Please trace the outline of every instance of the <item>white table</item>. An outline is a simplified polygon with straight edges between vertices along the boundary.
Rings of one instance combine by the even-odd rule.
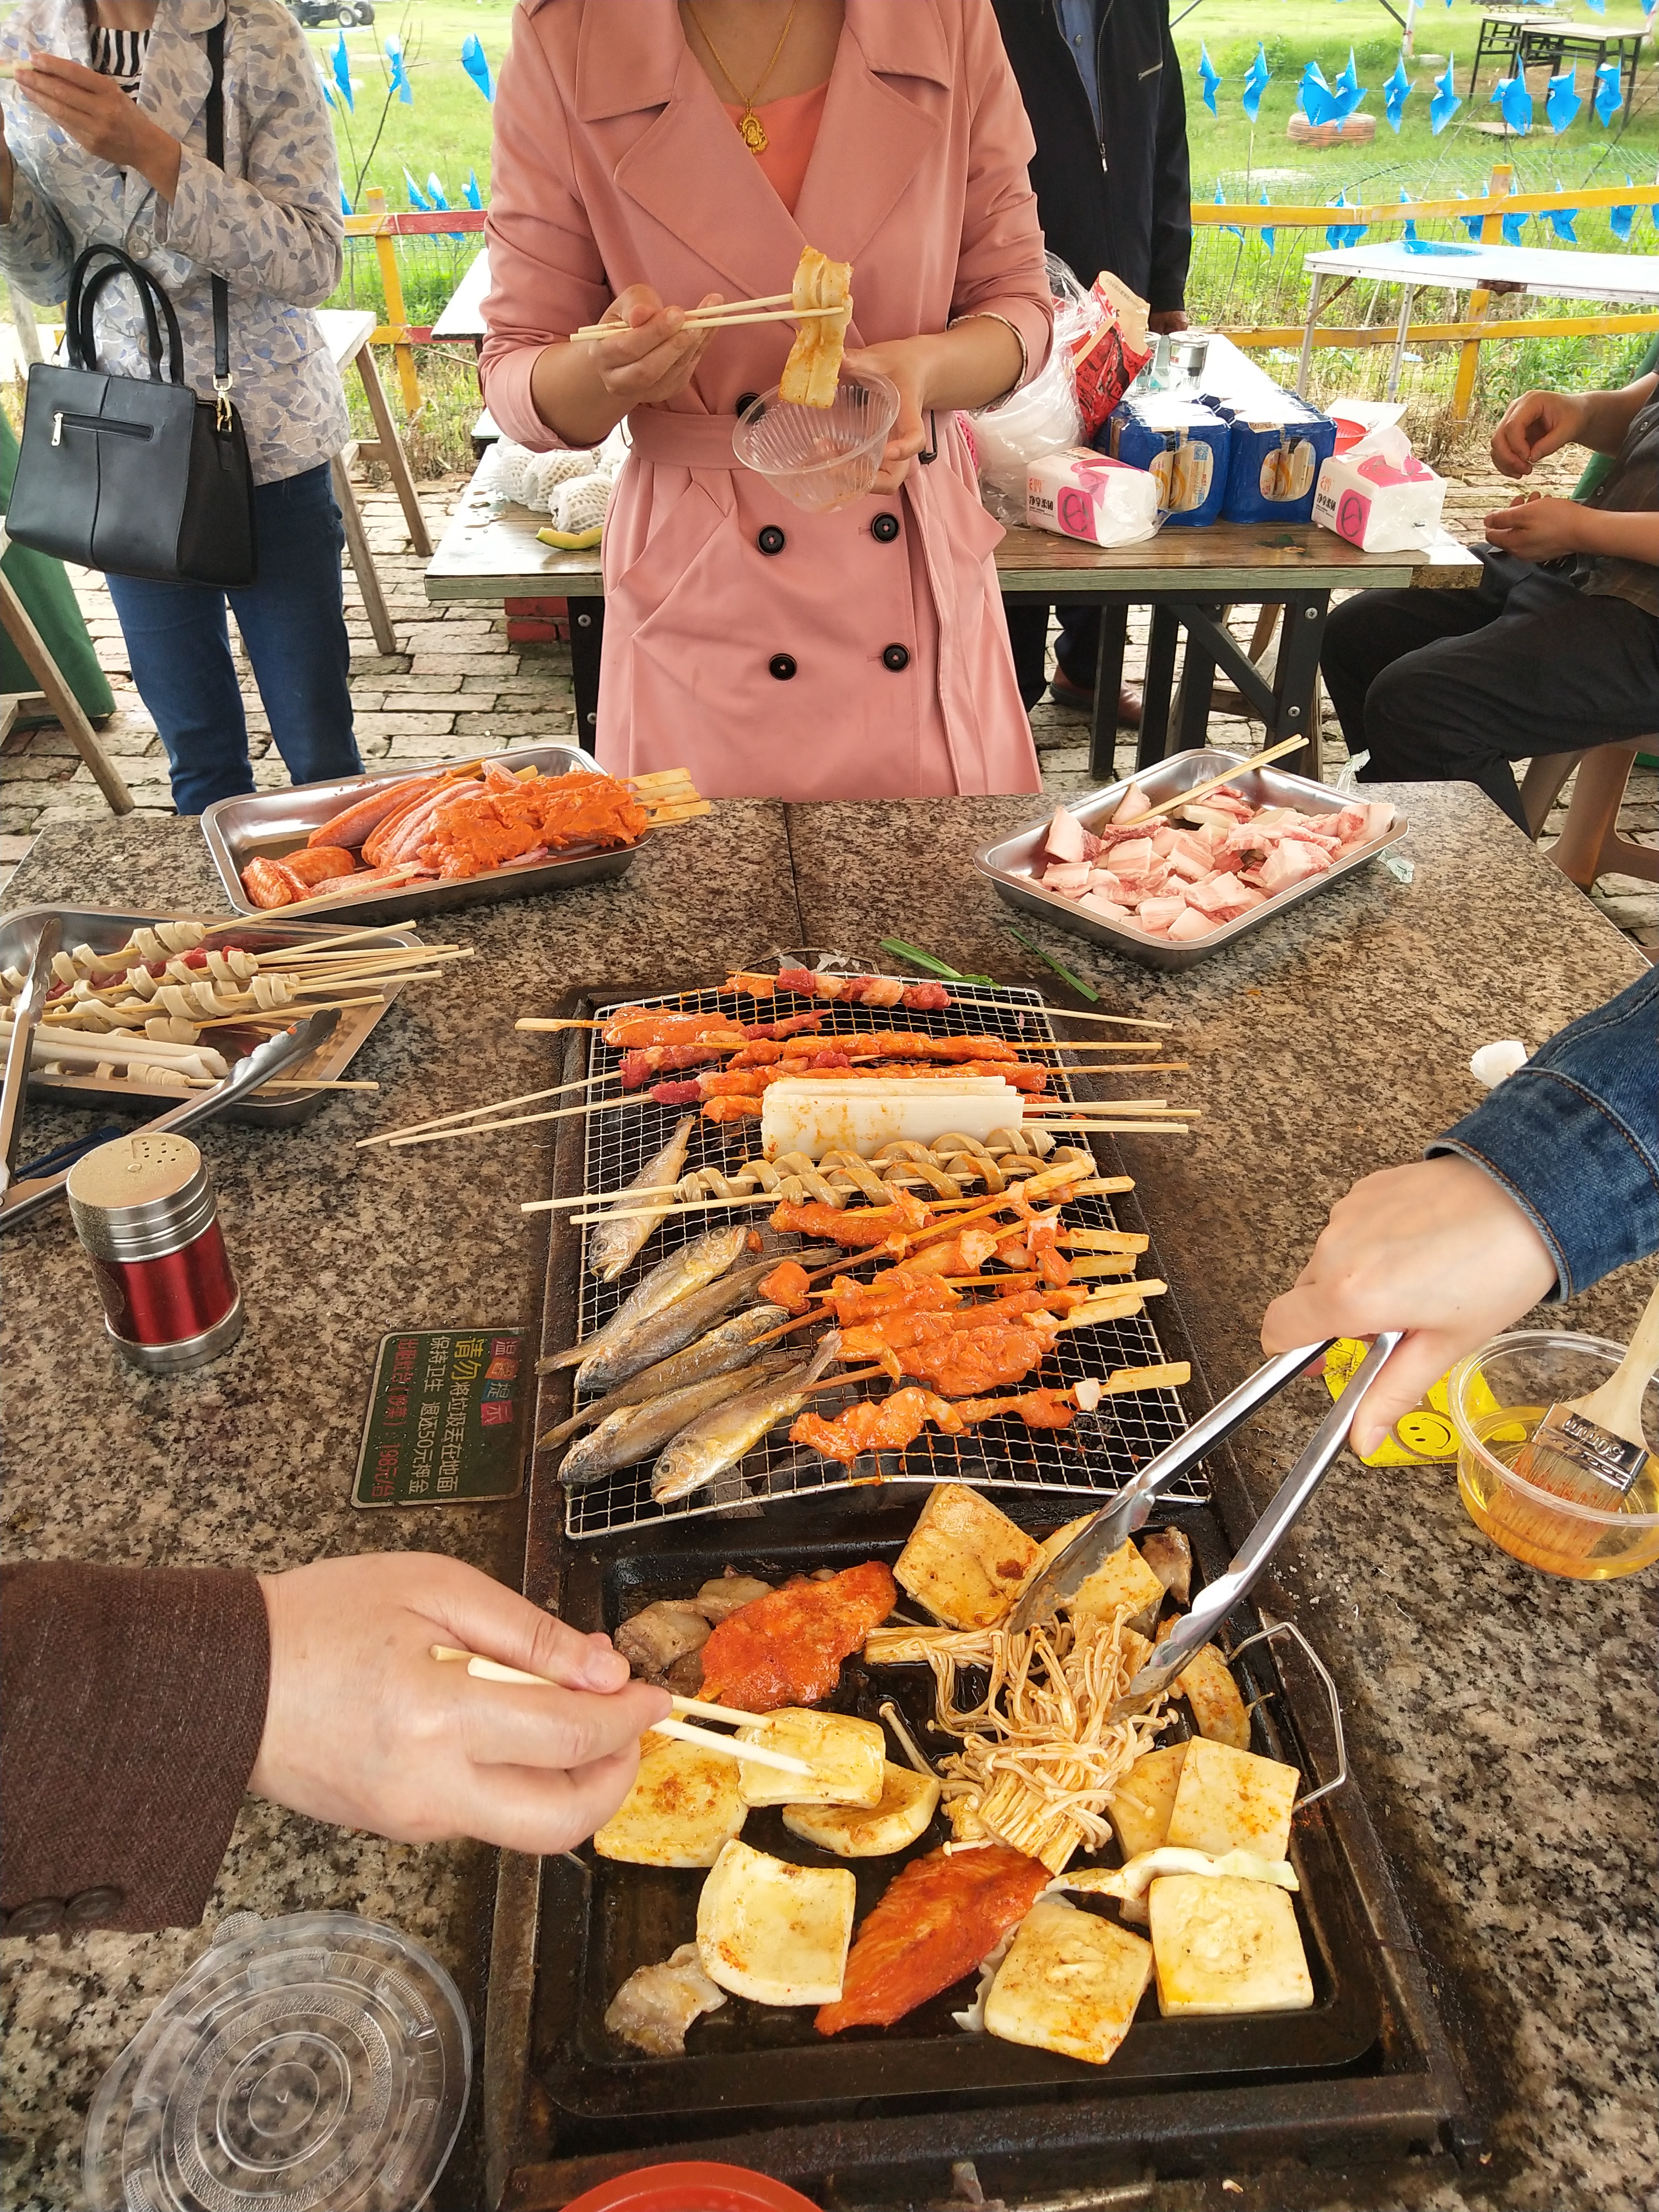
[[[481,308],[489,282],[487,249],[480,248],[462,280],[431,329],[433,341],[463,339],[481,340],[486,332]]]
[[[1313,278],[1296,388],[1304,397],[1310,375],[1317,316],[1327,279],[1361,277],[1400,285],[1402,297],[1388,386],[1390,398],[1397,394],[1414,295],[1419,289],[1478,290],[1601,301],[1635,307],[1659,305],[1659,256],[1425,240],[1419,247],[1401,240],[1309,253],[1304,264]]]
[[[364,311],[323,310],[317,317],[342,380],[351,363],[356,367],[378,435],[374,440],[351,441],[331,461],[331,479],[343,520],[349,556],[379,653],[389,656],[397,651],[395,635],[349,471],[356,459],[379,460],[387,467],[405,517],[414,552],[428,559],[434,550],[404,449],[398,435],[374,362],[371,342],[376,317]]]

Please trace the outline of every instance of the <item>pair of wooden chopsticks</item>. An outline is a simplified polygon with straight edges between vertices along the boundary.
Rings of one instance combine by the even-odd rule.
[[[812,1769],[805,1760],[757,1745],[740,1743],[675,1717],[653,1725],[655,1732],[734,1759],[801,1776],[809,1776]],[[465,1662],[469,1676],[511,1684],[549,1687],[547,1680],[457,1647],[434,1644],[430,1648],[432,1658],[443,1662]],[[706,1701],[673,1694],[674,1714],[695,1713],[702,1717],[743,1725],[753,1725],[761,1716]]]
[[[846,313],[845,307],[793,307],[791,293],[780,293],[688,310],[684,328],[720,328]],[[570,343],[594,341],[618,334],[629,327],[613,319],[577,328],[568,335]]]

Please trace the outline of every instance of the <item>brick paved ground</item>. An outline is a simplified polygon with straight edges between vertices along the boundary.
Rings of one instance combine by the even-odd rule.
[[[377,655],[350,572],[345,581],[358,739],[367,763],[419,763],[574,732],[568,647],[556,644],[509,647],[503,616],[477,605],[433,606],[423,595],[422,563],[410,554],[400,511],[390,492],[363,491],[363,509],[400,650],[390,658]],[[0,751],[0,884],[43,826],[53,821],[98,819],[106,810],[66,735],[57,726],[13,733]],[[102,733],[143,812],[172,811],[164,758],[152,724],[131,684],[119,628],[100,577],[77,574],[76,589],[99,653],[116,692],[117,713]],[[1046,700],[1032,716],[1047,789],[1059,795],[1087,787],[1086,733],[1079,715]],[[1595,901],[1655,955],[1659,957],[1659,902],[1650,884],[1607,877],[1595,888]],[[1453,480],[1448,520],[1465,535],[1478,535],[1478,519],[1509,490],[1485,470]],[[1638,770],[1620,820],[1627,835],[1659,845],[1659,774]],[[251,675],[239,653],[257,781],[262,788],[284,781]],[[465,479],[452,477],[421,486],[433,538],[440,535]],[[1251,726],[1216,715],[1211,726],[1217,744],[1250,750]],[[1346,757],[1332,721],[1326,728],[1326,777],[1334,781]],[[1132,622],[1129,676],[1137,678],[1146,638],[1144,617]],[[1120,741],[1119,768],[1133,766],[1133,738]],[[1556,472],[1568,489],[1574,471],[1564,462]],[[1247,637],[1254,609],[1237,618]]]

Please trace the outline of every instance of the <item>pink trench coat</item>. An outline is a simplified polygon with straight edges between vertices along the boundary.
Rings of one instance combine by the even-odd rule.
[[[936,331],[973,311],[994,311],[1019,330],[1032,374],[1045,362],[1051,327],[1040,234],[1026,170],[1034,143],[988,0],[850,0],[813,156],[793,218],[745,149],[683,35],[673,0],[520,0],[496,106],[483,379],[489,408],[506,434],[535,449],[558,445],[530,400],[531,369],[545,343],[599,317],[617,292],[641,281],[672,303],[786,290],[804,244],[854,264],[854,344]],[[603,550],[607,599],[597,753],[620,775],[685,764],[704,793],[817,799],[1037,791],[1037,763],[1016,685],[991,554],[1002,532],[978,501],[971,463],[952,417],[937,416],[938,460],[913,469],[901,492],[820,517],[795,509],[734,460],[731,440],[739,400],[777,382],[793,332],[777,325],[742,327],[714,339],[685,392],[629,418],[635,448],[613,496]]]

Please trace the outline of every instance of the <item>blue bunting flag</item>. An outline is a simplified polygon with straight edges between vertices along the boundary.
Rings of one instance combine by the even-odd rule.
[[[1498,80],[1491,93],[1489,104],[1497,104],[1506,127],[1518,135],[1525,135],[1530,129],[1534,114],[1534,103],[1523,76]]]
[[[1255,123],[1258,118],[1261,100],[1272,75],[1266,61],[1264,46],[1259,44],[1257,54],[1252,60],[1243,81],[1241,94],[1241,108],[1249,121]]]
[[[1616,59],[1602,63],[1595,71],[1595,90],[1593,100],[1594,112],[1604,127],[1609,125],[1613,117],[1624,105],[1620,63]]]
[[[1414,243],[1418,241],[1419,234],[1414,219],[1408,218],[1404,225],[1402,238],[1405,242]],[[1406,188],[1401,187],[1398,196],[1401,204],[1410,204],[1412,196]]]
[[[335,83],[348,108],[355,113],[355,104],[349,72],[349,64],[343,29],[339,33],[337,45],[332,56],[332,69]]]
[[[404,171],[406,190],[411,209],[422,211],[432,211],[430,204],[405,165]]]
[[[1413,88],[1411,81],[1405,70],[1403,54],[1396,61],[1395,70],[1383,86],[1387,119],[1396,134],[1401,131],[1404,105]]]
[[[1576,92],[1576,64],[1565,71],[1550,76],[1546,99],[1546,114],[1553,131],[1558,135],[1571,125],[1583,105],[1583,98]]]
[[[1551,226],[1558,238],[1569,244],[1577,245],[1577,241],[1574,227],[1579,210],[1565,208],[1545,211],[1545,218]],[[1564,189],[1558,177],[1555,186],[1558,192]]]
[[[413,91],[406,71],[401,44],[396,38],[388,38],[384,44],[390,67],[391,89],[404,104],[413,104]]]
[[[468,206],[476,210],[482,211],[484,206],[480,188],[474,171],[470,168],[464,192],[465,199]]]
[[[477,35],[470,33],[463,43],[461,56],[464,70],[488,101],[493,102],[495,96],[494,82],[487,57]]]
[[[1275,252],[1275,227],[1267,226],[1261,228],[1260,234],[1270,256]],[[1261,197],[1260,204],[1265,207],[1270,204],[1268,194],[1264,191]]]
[[[1449,56],[1444,73],[1436,82],[1436,88],[1430,111],[1431,131],[1434,135],[1439,135],[1462,102],[1454,86],[1455,56]]]
[[[1222,80],[1208,56],[1206,45],[1201,42],[1199,70],[1202,88],[1202,98],[1212,114],[1217,112],[1216,88]]]
[[[1630,243],[1636,211],[1634,205],[1620,205],[1608,210],[1609,228],[1614,238],[1623,243]],[[1628,186],[1634,182],[1627,173],[1626,181]]]

